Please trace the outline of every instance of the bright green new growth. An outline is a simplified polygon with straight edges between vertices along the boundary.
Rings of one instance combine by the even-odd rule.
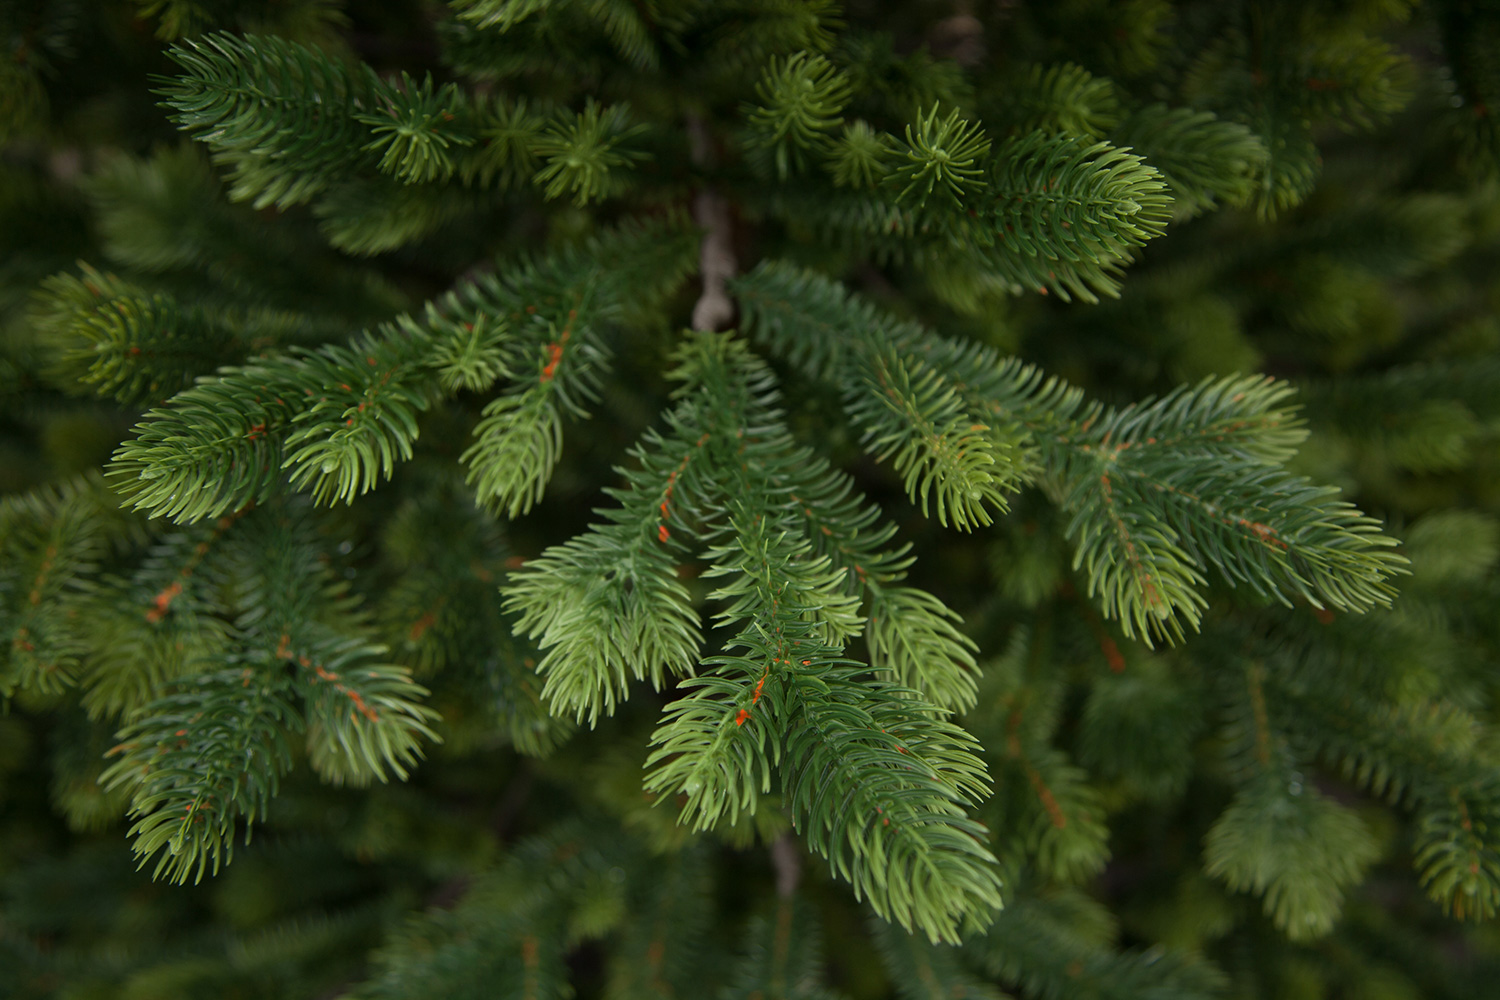
[[[539,267],[523,265],[505,280],[489,277],[457,290],[429,306],[421,319],[404,316],[349,345],[275,357],[209,378],[176,396],[119,452],[112,471],[135,506],[184,521],[219,516],[269,496],[284,468],[321,502],[348,501],[370,489],[409,456],[418,431],[414,416],[467,383],[481,384],[492,372],[515,371],[546,386],[546,412],[583,413],[582,405],[593,398],[598,351],[589,344],[588,325],[609,314],[625,289],[640,293],[631,276],[672,283],[686,265],[683,236],[651,239],[659,229],[618,232],[611,247],[593,243],[590,258],[564,253]],[[485,478],[512,474],[511,468],[494,466],[494,439],[509,440],[505,428],[486,426],[468,457],[485,493],[505,498],[525,490]],[[606,282],[616,299],[595,293],[591,261],[617,253],[621,266]],[[492,343],[477,350],[473,338],[487,323]],[[247,394],[256,401],[249,408],[228,402]]]
[[[903,186],[897,200],[914,199],[920,206],[936,194],[940,199],[963,205],[967,196],[984,187],[983,170],[977,164],[989,153],[990,143],[976,123],[961,119],[958,110],[952,110],[939,122],[939,105],[934,105],[925,117],[919,114],[915,126],[907,125],[905,136],[904,163],[892,173],[892,182]]]
[[[1211,568],[1289,604],[1288,593],[1343,610],[1360,611],[1388,603],[1394,591],[1386,581],[1404,564],[1370,518],[1278,468],[1302,437],[1300,425],[1281,404],[1290,390],[1262,377],[1232,377],[1178,390],[1160,400],[1117,410],[1084,402],[1082,394],[1028,366],[985,349],[954,343],[882,316],[823,279],[770,264],[736,282],[751,331],[806,370],[842,386],[850,399],[865,400],[869,392],[855,389],[858,360],[880,350],[930,366],[929,387],[947,383],[950,404],[974,434],[988,434],[1012,455],[1007,463],[1014,484],[1037,481],[1071,518],[1066,532],[1076,545],[1075,567],[1084,569],[1090,596],[1098,595],[1105,617],[1118,619],[1128,636],[1179,639],[1202,618],[1204,574]],[[879,433],[876,415],[896,433],[904,412],[853,403],[849,413]],[[929,463],[953,446],[943,437],[926,438]],[[906,480],[914,500],[926,497],[909,471]]]

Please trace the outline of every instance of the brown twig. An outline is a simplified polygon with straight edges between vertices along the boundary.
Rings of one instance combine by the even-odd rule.
[[[800,878],[800,863],[795,837],[790,833],[783,833],[771,846],[771,855],[777,878],[777,892],[782,899],[790,899],[794,894]]]
[[[692,327],[696,330],[719,330],[731,325],[736,310],[726,290],[726,281],[736,273],[737,265],[733,250],[730,209],[727,201],[713,189],[705,187],[694,198],[693,210],[695,219],[705,231],[700,253],[700,269],[703,290],[692,311]],[[691,161],[701,170],[709,168],[712,160],[712,143],[706,126],[701,117],[691,114],[686,117]]]

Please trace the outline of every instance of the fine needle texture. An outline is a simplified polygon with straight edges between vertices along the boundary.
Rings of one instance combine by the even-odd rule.
[[[1500,336],[1492,276],[1500,253],[1500,8],[1471,0],[1313,4],[1291,0],[1061,0],[1045,4],[807,0],[149,0],[111,5],[25,0],[0,10],[0,921],[0,969],[17,997],[860,1000],[1175,1000],[1485,996],[1500,972],[1500,732],[1497,728]]]

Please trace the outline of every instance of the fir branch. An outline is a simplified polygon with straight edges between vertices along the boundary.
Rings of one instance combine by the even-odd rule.
[[[480,503],[503,512],[511,519],[527,512],[540,500],[562,449],[562,416],[552,399],[549,383],[541,382],[518,393],[499,396],[487,405],[474,432],[474,441],[460,459],[470,465],[469,482],[477,481],[476,496]]]
[[[713,486],[703,481],[707,448],[737,447],[737,434],[755,388],[747,383],[727,387],[722,366],[706,370],[723,392],[698,394],[712,401],[710,408],[691,394],[667,418],[675,436],[665,439],[652,433],[634,453],[642,467],[625,473],[628,489],[612,491],[623,507],[608,514],[614,523],[594,526],[585,534],[549,550],[516,575],[507,597],[507,609],[519,613],[517,631],[538,640],[547,653],[537,669],[548,677],[543,696],[593,724],[600,713],[611,714],[632,676],[662,684],[664,666],[677,674],[689,673],[699,643],[697,615],[689,609],[686,590],[677,579],[670,558],[691,529],[692,510],[704,509]],[[693,346],[722,345],[725,338],[712,336],[685,344],[677,378],[701,377],[706,372],[692,364]]]
[[[1120,102],[1114,86],[1108,79],[1096,77],[1075,63],[1062,63],[1049,66],[1034,64],[1024,76],[1005,89],[1005,102],[996,108],[994,114],[985,116],[1005,126],[1001,134],[1025,135],[1035,132],[1070,135],[1086,139],[1101,139],[1117,124],[1121,116]]]
[[[245,818],[247,834],[258,814],[261,818],[291,760],[286,734],[301,724],[288,699],[287,683],[271,667],[268,656],[245,659],[231,668],[202,676],[150,704],[139,719],[122,730],[122,741],[111,753],[119,758],[101,777],[107,789],[131,786],[134,848],[142,865],[160,853],[153,875],[179,883],[201,879],[232,859],[236,820]]]
[[[491,275],[455,289],[430,306],[420,321],[406,315],[344,345],[268,358],[203,381],[147,414],[135,437],[118,450],[110,475],[136,507],[185,521],[219,515],[270,496],[287,468],[296,487],[310,490],[320,501],[351,500],[391,473],[397,461],[409,457],[418,430],[414,417],[456,387],[452,352],[471,342],[476,325],[504,321],[505,334],[494,333],[485,364],[517,371],[525,351],[536,351],[537,380],[550,382],[558,404],[578,414],[592,391],[588,365],[558,367],[564,339],[585,302],[597,306],[589,322],[602,322],[614,314],[632,282],[644,283],[647,299],[679,281],[690,260],[673,220],[659,226],[625,228],[541,262],[521,264],[503,279]],[[595,267],[632,256],[630,263],[599,280]],[[599,358],[579,335],[571,353],[584,358]]]
[[[1047,138],[1036,133],[1006,142],[996,153],[994,173],[985,199],[976,206],[995,242],[989,261],[1008,260],[1017,268],[1028,258],[1081,266],[1079,281],[1111,295],[1109,282],[1089,277],[1089,265],[1107,265],[1127,260],[1134,249],[1163,233],[1172,201],[1160,174],[1137,156],[1101,142],[1092,143],[1066,136]],[[1086,301],[1093,301],[1086,289],[1076,289]]]
[[[485,391],[502,377],[513,377],[506,355],[508,324],[504,317],[493,317],[481,312],[470,322],[457,324],[464,333],[444,338],[432,346],[432,361],[443,390],[451,394],[460,391]]]
[[[166,54],[186,71],[185,76],[163,79],[160,93],[175,112],[173,120],[208,144],[234,171],[233,200],[251,200],[257,209],[272,205],[283,207],[307,201],[332,183],[368,162],[362,149],[370,134],[355,116],[370,106],[380,84],[369,68],[351,71],[318,50],[273,36],[235,36],[222,33],[202,36],[173,46]]]
[[[870,921],[871,933],[879,947],[882,963],[891,977],[900,1000],[949,1000],[956,997],[968,1000],[1008,1000],[996,986],[982,981],[963,964],[961,952],[949,945],[929,943],[916,936],[907,934],[884,922]]]
[[[1059,882],[1080,882],[1098,875],[1110,859],[1109,834],[1102,797],[1083,770],[1074,765],[1063,751],[1023,738],[1018,730],[1022,708],[1016,707],[1007,723],[1004,755],[991,754],[1002,761],[1005,771],[996,770],[997,794],[993,802],[1000,804],[1002,781],[1007,803],[1022,802],[1021,808],[1008,810],[994,823],[997,833],[1006,833],[1040,872]]]
[[[892,351],[876,353],[860,366],[863,392],[847,394],[846,409],[865,428],[863,444],[881,461],[890,460],[908,493],[927,517],[931,498],[936,519],[946,527],[950,518],[959,531],[991,523],[988,508],[1008,509],[1004,491],[1017,485],[1011,471],[1017,462],[1012,450],[983,423],[976,423],[943,375],[918,359],[907,360]]]
[[[1261,375],[1232,375],[1219,378],[1205,378],[1194,386],[1180,385],[1159,399],[1148,399],[1116,409],[1090,409],[1081,416],[1088,436],[1123,451],[1133,448],[1177,450],[1274,466],[1287,463],[1308,433],[1292,402],[1294,391],[1288,384]]]
[[[341,781],[384,780],[389,770],[402,777],[417,752],[416,737],[436,738],[426,723],[436,716],[414,700],[426,693],[401,670],[378,662],[382,649],[363,640],[364,623],[345,586],[320,559],[311,520],[297,506],[260,508],[231,534],[221,522],[222,543],[187,537],[160,550],[145,578],[173,569],[173,581],[154,598],[143,616],[153,623],[179,615],[172,606],[187,593],[191,616],[214,612],[224,617],[230,668],[186,677],[152,691],[152,700],[134,713],[113,753],[121,758],[102,777],[109,788],[131,788],[137,853],[143,861],[165,850],[155,872],[179,882],[203,876],[231,859],[237,816],[250,823],[265,810],[291,760],[287,736],[314,724],[312,756],[319,769]],[[205,592],[225,601],[222,605],[191,595],[200,574],[212,582]],[[290,660],[302,669],[289,675],[283,667]],[[183,567],[172,557],[190,556]]]
[[[714,672],[682,682],[694,692],[670,706],[653,740],[647,791],[687,794],[681,818],[700,829],[754,810],[760,794],[770,790],[770,760],[776,760],[799,830],[882,916],[937,938],[953,939],[961,921],[984,921],[988,908],[999,904],[998,885],[978,826],[964,817],[962,809],[987,791],[982,765],[973,755],[973,740],[912,695],[861,677],[867,669],[820,640],[797,606],[766,602],[753,622],[726,648],[746,651],[705,661]]]
[[[877,588],[866,583],[870,594],[868,625],[865,635],[871,666],[888,673],[895,684],[916,690],[939,708],[956,711],[972,707],[977,697],[975,675],[978,669],[973,656],[979,647],[957,628],[962,619],[931,593],[912,587]]]
[[[1268,463],[1284,460],[1304,432],[1285,406],[1286,389],[1257,377],[1214,380],[1118,411],[1084,403],[1081,393],[993,350],[934,337],[914,324],[894,322],[829,281],[770,262],[733,283],[751,331],[812,376],[847,384],[865,353],[877,348],[928,364],[944,376],[975,422],[1004,429],[1019,453],[1038,448],[1017,472],[1029,478],[1033,467],[1070,519],[1067,535],[1076,541],[1075,568],[1085,569],[1088,593],[1133,636],[1179,638],[1185,626],[1196,628],[1206,602],[1201,593],[1208,567],[1285,602],[1287,592],[1349,611],[1390,603],[1389,578],[1403,571],[1404,559],[1388,551],[1395,542],[1378,534],[1378,523],[1321,489]]]
[[[86,386],[99,395],[132,404],[161,399],[191,383],[194,377],[242,357],[246,346],[239,333],[244,321],[185,305],[169,295],[149,292],[110,273],[80,263],[81,276],[63,273],[48,278],[38,291],[31,314],[33,323],[55,352],[54,380],[73,393]]]
[[[894,456],[896,470],[903,474],[908,495],[927,511],[928,497],[936,496],[937,513],[944,524],[950,511],[957,527],[990,523],[984,502],[1004,506],[1004,491],[1018,488],[1027,465],[1011,421],[984,422],[957,392],[949,373],[898,347],[921,336],[915,329],[899,328],[868,310],[853,315],[843,312],[844,301],[806,302],[816,311],[809,317],[757,280],[772,270],[764,265],[752,276],[731,283],[741,300],[747,327],[820,378],[835,381],[844,390],[846,412],[863,427],[865,444],[883,460]],[[809,325],[823,335],[805,336]]]
[[[1267,696],[1274,698],[1288,731],[1303,745],[1334,763],[1353,782],[1377,795],[1418,802],[1446,797],[1452,788],[1485,789],[1487,781],[1477,781],[1484,767],[1482,755],[1474,754],[1479,725],[1473,714],[1448,701],[1412,699],[1408,705],[1392,705],[1373,692],[1357,695],[1346,685],[1331,685],[1332,677],[1322,677],[1322,683],[1299,683],[1297,669],[1311,667],[1295,643],[1288,643],[1276,651],[1275,670],[1266,672]],[[1341,690],[1351,692],[1334,696],[1331,692]]]
[[[1413,858],[1428,894],[1457,919],[1490,920],[1500,911],[1500,790],[1491,785],[1468,793],[1454,789],[1445,797],[1431,800],[1419,814],[1417,838]]]
[[[579,33],[586,31],[601,34],[622,58],[639,69],[655,69],[660,59],[658,47],[646,19],[638,8],[627,0],[451,0],[459,19],[485,31],[509,32],[518,27],[535,28],[547,34],[563,25]]]
[[[311,487],[320,500],[349,499],[372,486],[381,472],[389,476],[397,457],[408,457],[416,431],[413,413],[430,405],[431,388],[401,382],[426,355],[423,331],[408,321],[345,347],[332,346],[232,368],[175,396],[166,407],[150,410],[135,439],[119,449],[110,474],[134,505],[184,522],[214,516],[270,497],[284,468],[292,468],[295,482]]]
[[[547,679],[541,695],[558,711],[595,725],[600,715],[612,715],[617,703],[625,698],[629,679],[648,680],[659,689],[668,674],[690,673],[700,640],[698,619],[677,576],[668,549],[657,540],[657,533],[638,523],[598,527],[567,543],[555,546],[514,574],[507,592],[506,610],[517,615],[516,631],[537,641],[546,654],[536,668]]]
[[[1302,202],[1316,186],[1321,172],[1321,157],[1303,119],[1292,117],[1279,109],[1262,107],[1245,117],[1245,124],[1257,135],[1267,152],[1267,158],[1256,188],[1255,205],[1257,213],[1262,219],[1268,220]]]
[[[475,484],[479,503],[504,510],[511,519],[529,510],[540,498],[562,449],[563,413],[580,419],[589,416],[583,405],[598,400],[598,372],[607,368],[606,354],[591,330],[599,321],[587,285],[572,302],[563,321],[549,328],[529,367],[524,355],[514,358],[513,368],[531,367],[535,373],[529,385],[518,381],[509,392],[488,403],[473,433],[474,441],[459,459],[469,466],[468,481]]]
[[[847,78],[821,55],[799,52],[784,59],[773,59],[763,72],[755,88],[760,105],[746,109],[753,147],[771,151],[778,178],[786,179],[793,171],[802,171],[806,154],[823,151],[828,147],[827,133],[841,123],[840,112],[851,96]]]
[[[860,677],[865,668],[819,658],[790,666],[786,686],[770,690],[771,711],[786,732],[782,774],[794,824],[809,842],[879,915],[934,940],[956,941],[964,929],[987,923],[1000,903],[999,880],[983,828],[962,811],[987,792],[987,778],[973,738],[952,723],[939,720],[927,705],[894,695],[885,685]]]
[[[1340,914],[1343,891],[1360,880],[1365,869],[1378,856],[1378,846],[1371,832],[1355,813],[1302,784],[1301,777],[1272,770],[1237,792],[1234,802],[1221,814],[1205,838],[1205,870],[1209,875],[1223,879],[1231,889],[1262,894],[1267,915],[1293,940],[1308,940],[1328,934]]]
[[[1388,551],[1396,542],[1378,534],[1379,523],[1336,498],[1337,491],[1276,470],[1203,459],[1189,470],[1184,457],[1163,457],[1093,465],[1085,474],[1075,465],[1062,507],[1075,516],[1068,533],[1079,544],[1074,566],[1088,566],[1090,580],[1119,594],[1119,601],[1107,599],[1106,617],[1119,617],[1128,635],[1178,631],[1176,613],[1196,630],[1202,598],[1195,596],[1202,579],[1199,570],[1211,565],[1232,583],[1246,582],[1257,592],[1289,604],[1292,593],[1318,606],[1358,612],[1389,604],[1394,592],[1388,578],[1404,573],[1405,559]],[[1102,512],[1110,533],[1087,528]],[[1113,569],[1122,565],[1136,580],[1127,586]]]
[[[998,900],[982,849],[961,809],[984,791],[983,775],[962,734],[913,693],[853,678],[866,669],[841,657],[841,642],[860,626],[844,570],[833,570],[827,557],[809,559],[810,544],[797,530],[793,514],[776,514],[777,481],[761,471],[788,467],[785,444],[774,438],[739,442],[724,490],[725,540],[710,550],[711,576],[730,576],[732,581],[709,596],[733,601],[717,616],[720,623],[743,625],[722,656],[705,661],[711,672],[681,684],[693,693],[672,704],[655,736],[646,788],[661,794],[686,793],[681,819],[701,829],[755,810],[759,795],[769,790],[771,760],[786,759],[782,774],[793,802],[793,818],[817,849],[884,915],[934,936],[955,934],[959,917],[977,915]],[[682,347],[679,373],[690,380],[678,420],[698,416],[710,429],[702,438],[734,446],[742,420],[764,426],[773,399],[763,366],[723,336],[702,335]],[[811,794],[827,794],[825,779],[841,782],[849,808],[811,809]],[[876,822],[886,808],[904,824],[889,836]],[[938,902],[950,880],[965,898]],[[692,408],[693,392],[703,393],[704,413]],[[918,773],[909,779],[887,774],[888,769]],[[892,878],[877,867],[888,862],[896,873]],[[724,411],[725,397],[741,401]],[[848,813],[864,817],[846,825]],[[789,733],[783,751],[779,732]]]
[[[72,683],[84,651],[76,622],[93,587],[91,583],[112,543],[139,534],[132,519],[121,516],[111,494],[96,477],[83,477],[0,500],[0,696],[7,698],[23,688],[54,694]]]
[[[1402,704],[1390,703],[1371,674],[1389,667],[1391,641],[1377,642],[1362,650],[1347,636],[1335,636],[1332,650],[1312,636],[1268,636],[1259,630],[1231,634],[1243,652],[1249,698],[1237,696],[1230,728],[1242,774],[1268,773],[1278,794],[1301,794],[1302,776],[1294,771],[1294,752],[1323,758],[1359,787],[1414,808],[1422,835],[1417,862],[1422,879],[1433,898],[1455,914],[1473,916],[1492,911],[1497,892],[1500,858],[1489,818],[1500,809],[1500,789],[1491,779],[1493,753],[1479,744],[1480,727],[1474,715],[1449,702],[1407,696]],[[1430,658],[1430,646],[1408,655]],[[1326,905],[1319,920],[1327,927]]]
[[[817,636],[832,645],[840,645],[863,628],[863,619],[858,615],[859,597],[848,593],[844,585],[846,577],[827,557],[812,556],[810,541],[796,534],[788,517],[775,517],[765,496],[753,497],[747,502],[733,503],[726,527],[730,540],[709,550],[710,567],[704,578],[730,577],[730,581],[710,592],[709,599],[728,602],[714,620],[720,625],[736,625],[759,616],[763,608],[782,604],[803,609]]]
[[[481,28],[493,28],[504,31],[533,15],[548,9],[557,0],[453,0],[456,16]]]
[[[821,238],[880,259],[912,259],[928,270],[957,266],[980,271],[1015,295],[1029,290],[1097,303],[1099,295],[1118,296],[1117,274],[1143,243],[1162,234],[1169,218],[1171,199],[1160,173],[1133,154],[1109,145],[1037,132],[1007,141],[979,167],[986,144],[974,134],[962,139],[965,179],[958,190],[943,182],[946,197],[928,202],[926,197],[903,210],[901,197],[838,191],[791,193],[779,190],[767,195],[763,204],[798,229],[814,228]],[[902,178],[928,177],[923,163],[942,173],[952,173],[954,150],[936,146],[938,125],[927,122],[934,134],[926,140],[911,139],[927,150],[908,150],[909,165],[885,176],[884,187],[893,187]],[[943,126],[943,143],[959,143],[957,118]]]
[[[1362,451],[1381,457],[1400,468],[1418,472],[1437,472],[1457,468],[1468,459],[1475,444],[1483,440],[1495,415],[1496,386],[1500,386],[1500,362],[1487,356],[1454,361],[1443,360],[1391,367],[1374,376],[1349,375],[1336,382],[1316,379],[1305,386],[1309,412],[1318,418],[1320,425],[1332,427]]]
[[[252,343],[260,337],[258,315],[269,309],[292,310],[309,325],[287,323],[296,331],[290,340],[320,340],[346,335],[350,325],[384,318],[400,307],[403,298],[392,286],[307,240],[305,229],[288,218],[268,215],[227,202],[205,156],[192,143],[160,149],[147,159],[113,156],[85,181],[85,190],[96,213],[102,253],[122,269],[151,274],[164,290],[190,289],[205,307],[225,307],[230,314],[246,313],[241,336]],[[272,313],[273,328],[285,322]],[[406,190],[392,180],[390,187]]]
[[[863,119],[848,123],[832,144],[826,158],[829,173],[837,186],[859,189],[874,189],[881,184],[891,168],[889,159],[894,147],[887,133],[878,133]]]
[[[412,681],[405,670],[380,661],[386,649],[354,639],[315,635],[299,642],[288,637],[286,652],[302,669],[294,675],[294,688],[302,698],[308,723],[310,763],[321,776],[335,784],[368,785],[372,780],[387,781],[390,773],[403,780],[421,754],[419,739],[439,740],[429,724],[438,719],[437,713],[417,703],[429,692]]]
[[[1389,42],[1373,37],[1342,33],[1335,39],[1325,36],[1309,43],[1296,57],[1279,63],[1273,83],[1288,95],[1295,95],[1296,108],[1312,119],[1330,119],[1346,130],[1367,130],[1402,109],[1411,98],[1415,82],[1409,57],[1398,52]]]
[[[908,555],[910,543],[888,548],[898,529],[882,516],[882,510],[858,493],[852,476],[832,468],[828,461],[807,448],[796,448],[794,461],[770,470],[772,488],[788,488],[787,498],[797,507],[806,523],[804,533],[816,551],[844,573],[851,591],[863,588],[872,601],[878,601],[883,592],[903,580],[915,557]]]
[[[323,236],[332,247],[346,253],[364,256],[387,252],[422,239],[453,220],[492,210],[497,202],[494,195],[459,191],[438,184],[405,184],[395,178],[374,174],[346,179],[322,194],[313,209]]]
[[[687,25],[686,39],[699,38],[701,62],[716,85],[729,80],[737,92],[743,87],[743,81],[762,69],[772,57],[792,54],[800,50],[812,53],[827,53],[836,43],[836,31],[845,25],[839,0],[724,0],[701,8]]]
[[[628,107],[617,104],[606,109],[590,98],[577,116],[560,115],[532,144],[532,150],[545,161],[532,180],[543,187],[547,198],[555,199],[571,193],[575,204],[581,205],[613,195],[623,186],[618,169],[645,158],[645,153],[621,145],[646,130],[643,124],[629,125],[630,113]]]
[[[537,640],[546,653],[537,670],[548,677],[542,696],[560,708],[594,724],[600,714],[612,715],[617,701],[623,699],[630,678],[647,679],[659,688],[666,672],[689,674],[700,641],[698,621],[671,560],[690,529],[668,527],[691,521],[690,511],[702,506],[711,487],[703,483],[702,456],[714,433],[690,430],[699,415],[689,401],[668,419],[678,433],[668,440],[652,434],[634,453],[642,467],[626,472],[627,489],[610,491],[623,506],[607,513],[612,523],[592,526],[588,532],[549,550],[514,576],[507,594],[507,610],[519,614],[516,631]],[[746,401],[718,396],[719,419],[733,429]]]
[[[1218,118],[1209,112],[1154,104],[1135,110],[1108,137],[1116,147],[1130,148],[1161,172],[1172,190],[1175,214],[1190,217],[1210,209],[1218,202],[1237,207],[1247,204],[1255,192],[1255,180],[1266,167],[1268,154],[1261,140],[1243,124]]]
[[[829,990],[824,981],[826,962],[824,953],[822,928],[815,909],[804,898],[778,898],[772,913],[752,915],[744,933],[742,950],[723,995],[724,1000],[838,1000],[839,995]]]
[[[409,665],[417,675],[436,675],[457,687],[465,702],[489,706],[489,715],[523,755],[546,756],[573,733],[572,723],[551,716],[540,696],[541,684],[533,669],[537,655],[533,647],[513,640],[514,618],[503,613],[501,591],[494,585],[509,574],[511,557],[494,519],[475,507],[468,493],[450,481],[434,487],[429,495],[404,501],[382,527],[381,548],[399,576],[385,592],[375,615],[383,638],[400,661]],[[448,705],[447,691],[440,690],[433,700]]]
[[[1089,917],[1078,911],[1094,909],[1099,905],[1070,893],[1042,894],[1034,891],[1017,895],[998,916],[985,935],[965,944],[965,951],[986,974],[1006,985],[1015,985],[1029,996],[1056,998],[1076,996],[1098,997],[1102,1000],[1128,1000],[1145,995],[1168,1000],[1213,1000],[1227,995],[1225,977],[1206,961],[1190,954],[1158,948],[1142,951],[1118,951],[1093,935],[1079,933]]]
[[[660,795],[684,795],[677,821],[697,831],[739,822],[741,815],[754,816],[760,796],[770,792],[772,756],[779,757],[780,748],[772,720],[759,702],[782,681],[772,677],[772,668],[780,668],[779,648],[750,628],[726,645],[725,650],[746,649],[745,655],[726,654],[706,659],[703,666],[712,672],[685,679],[677,685],[684,695],[668,705],[652,738],[653,750],[646,760],[645,792]],[[806,652],[814,653],[814,645],[808,641]]]
[[[214,574],[201,572],[206,557],[219,555],[221,539],[239,519],[226,517],[213,524],[203,524],[166,535],[151,549],[134,574],[127,589],[89,603],[91,627],[87,630],[88,672],[82,677],[83,707],[92,719],[116,715],[130,718],[172,682],[191,675],[209,672],[234,649],[232,631],[225,620],[231,613],[216,593]]]
[[[743,624],[742,630],[726,647],[726,654],[703,662],[713,673],[683,681],[680,687],[694,692],[669,706],[652,742],[658,746],[646,763],[663,765],[646,778],[647,791],[687,793],[680,820],[693,822],[695,829],[710,828],[726,816],[732,825],[742,811],[753,815],[759,793],[769,791],[768,739],[772,739],[770,754],[780,759],[780,746],[774,740],[776,721],[757,708],[763,698],[774,694],[798,659],[804,664],[839,655],[839,642],[863,623],[854,613],[858,601],[841,586],[843,573],[831,571],[827,558],[808,560],[809,544],[753,498],[753,483],[743,482],[753,499],[737,501],[729,528],[731,541],[710,551],[713,564],[706,576],[731,576],[733,581],[709,594],[714,600],[734,599],[716,618],[721,625]],[[747,650],[741,655],[727,655],[733,649]]]
[[[1420,586],[1430,587],[1475,582],[1484,578],[1500,556],[1500,525],[1492,516],[1473,510],[1457,508],[1426,513],[1410,527],[1404,540],[1404,547],[1412,563],[1412,574]]]
[[[708,417],[690,424],[685,417],[677,432],[686,441],[702,427],[716,426],[723,442],[734,445],[744,467],[718,505],[734,540],[710,552],[716,566],[707,576],[742,573],[739,585],[714,592],[716,597],[738,596],[741,612],[772,595],[812,609],[829,635],[857,632],[851,601],[863,591],[868,598],[867,639],[873,664],[944,708],[959,708],[972,700],[974,690],[972,644],[951,625],[958,618],[932,595],[915,588],[897,586],[911,561],[904,549],[886,549],[895,527],[881,521],[879,509],[863,502],[848,477],[832,470],[825,459],[795,445],[779,422],[778,400],[762,366],[743,353],[701,354],[696,364],[686,361],[674,374],[715,387],[726,374],[720,370],[723,360],[734,359],[749,390],[741,419],[770,433],[744,442],[715,420],[721,390],[706,391],[690,412]],[[802,514],[788,521],[787,512],[762,513],[777,506],[783,496]],[[721,352],[733,342],[701,340]],[[773,552],[787,567],[772,565]],[[721,619],[729,622],[732,608]]]
[[[613,869],[639,878],[646,864],[634,839],[611,823],[560,823],[518,844],[496,869],[483,873],[453,910],[432,910],[391,937],[376,955],[374,976],[351,993],[360,1000],[399,1000],[416,992],[462,1000],[481,1000],[498,995],[551,1000],[566,1000],[572,995],[566,958],[570,929],[588,930],[588,904],[598,902],[601,891],[623,894],[627,887],[608,877]],[[622,898],[613,910],[623,916]],[[583,938],[598,937],[598,932],[578,934]]]
[[[841,32],[838,39],[838,59],[850,77],[857,104],[872,121],[905,121],[936,105],[970,109],[974,104],[974,85],[956,60],[941,57],[925,44],[909,51],[903,46],[898,54],[896,40],[888,33],[855,27]]]
[[[966,205],[977,191],[986,187],[983,170],[978,164],[989,154],[990,142],[978,124],[961,118],[958,110],[953,110],[939,122],[940,106],[935,104],[924,117],[919,111],[914,128],[908,124],[905,134],[905,149],[900,152],[906,161],[889,175],[889,184],[901,186],[898,202],[913,198],[917,207],[922,207],[937,192],[939,203]]]
[[[536,144],[547,124],[547,118],[530,107],[524,97],[511,98],[506,95],[495,94],[486,102],[479,103],[477,110],[479,118],[478,142],[468,148],[459,161],[460,175],[465,184],[478,183],[486,187],[496,184],[501,187],[514,188],[535,174]]]
[[[657,16],[651,8],[643,8],[632,0],[591,0],[586,9],[588,17],[598,23],[610,43],[624,60],[639,70],[654,70],[658,68],[661,58],[653,22]]]
[[[1059,676],[1048,670],[1045,644],[1026,629],[1018,629],[1001,660],[988,664],[981,676],[976,709],[966,714],[965,725],[984,744],[997,789],[983,811],[1001,847],[1000,856],[1027,860],[1050,880],[1071,882],[1097,875],[1109,858],[1108,831],[1101,794],[1062,749],[1054,745],[1061,722],[1066,689]]]
[[[305,370],[298,372],[292,393],[298,384],[315,401],[290,417],[282,468],[290,470],[291,487],[309,492],[317,502],[350,501],[392,475],[397,461],[409,459],[418,430],[415,416],[435,402],[435,386],[409,383],[427,361],[423,331],[410,331],[416,335],[404,340],[365,338],[346,347],[331,345],[305,358]]]
[[[403,72],[399,84],[383,82],[371,95],[370,102],[379,112],[356,114],[354,119],[370,127],[372,139],[362,148],[366,152],[380,154],[378,169],[407,184],[447,180],[458,167],[451,147],[466,147],[476,143],[474,116],[457,87],[450,82],[434,92],[432,78],[426,77],[419,83]]]

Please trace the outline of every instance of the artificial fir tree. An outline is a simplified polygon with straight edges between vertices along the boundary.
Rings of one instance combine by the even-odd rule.
[[[0,837],[0,969],[18,997],[1469,997],[1494,979],[1500,882],[1496,472],[1500,329],[1490,278],[1500,258],[1500,6],[1480,0],[972,3],[799,0],[456,0],[452,3],[17,1],[0,10],[0,332]]]

